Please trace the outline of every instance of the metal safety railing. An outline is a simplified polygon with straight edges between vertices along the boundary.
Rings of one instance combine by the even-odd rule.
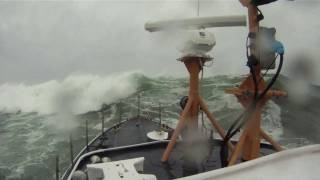
[[[71,133],[69,137],[70,159],[70,164],[64,172],[60,179],[60,172],[61,170],[60,165],[61,161],[59,161],[60,158],[58,154],[55,159],[56,163],[56,171],[55,175],[57,180],[62,179],[66,179],[69,175],[75,164],[81,156],[86,153],[90,152],[91,144],[96,141],[100,138],[105,138],[105,132],[113,128],[119,128],[120,124],[130,119],[130,118],[139,117],[158,122],[159,124],[159,129],[166,127],[167,128],[169,127],[174,128],[174,124],[167,124],[170,122],[163,123],[163,119],[165,111],[166,106],[165,106],[160,102],[158,102],[158,105],[147,105],[148,108],[142,109],[141,99],[141,95],[138,93],[135,106],[128,103],[127,111],[134,112],[132,115],[132,113],[127,115],[127,118],[124,120],[124,108],[123,110],[124,103],[124,99],[115,104],[116,110],[115,117],[110,120],[110,123],[113,119],[113,123],[115,120],[116,122],[106,127],[106,122],[105,122],[107,110],[106,109],[110,110],[111,106],[108,108],[104,107],[108,105],[103,105],[103,108],[97,112],[101,122],[101,128],[100,132],[93,138],[89,142],[89,123],[88,119],[85,119],[85,146],[79,151],[75,157],[74,156],[75,151],[74,150],[74,144],[73,139]],[[212,128],[207,128],[204,122],[204,117],[202,113],[200,114],[201,122],[201,130],[207,135],[213,138],[213,132]]]
[[[89,141],[89,124],[88,119],[85,119],[85,146],[78,152],[76,156],[73,155],[75,154],[74,147],[74,142],[71,133],[69,137],[70,160],[70,164],[65,171],[65,172],[60,178],[60,170],[61,172],[60,163],[61,163],[59,155],[56,155],[55,162],[56,168],[55,174],[56,180],[62,179],[66,179],[81,155],[85,153],[90,152],[90,145],[94,142],[101,138],[106,138],[104,136],[105,132],[114,127],[119,127],[121,123],[122,123],[134,117],[142,117],[151,120],[156,121],[154,120],[158,118],[159,128],[162,128],[164,107],[163,104],[159,102],[157,106],[148,105],[148,108],[142,110],[141,101],[141,95],[138,93],[137,98],[136,106],[130,107],[130,111],[135,111],[136,113],[131,114],[131,117],[127,117],[124,121],[123,118],[123,101],[119,101],[116,105],[117,114],[119,115],[111,120],[116,120],[116,123],[112,124],[111,126],[106,128],[105,118],[106,116],[105,112],[103,108],[95,113],[99,113],[98,114],[101,121],[101,131],[94,138]]]

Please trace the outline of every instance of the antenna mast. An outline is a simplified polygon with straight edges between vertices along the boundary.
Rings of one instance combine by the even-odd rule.
[[[215,39],[212,33],[204,31],[203,28],[218,27],[245,26],[246,24],[246,17],[241,15],[242,16],[231,16],[209,17],[197,17],[193,18],[163,21],[151,22],[145,24],[145,29],[150,32],[153,32],[165,30],[179,30],[183,29],[188,30],[192,29],[197,30],[192,32],[180,51],[182,53],[182,57],[177,60],[181,61],[184,64],[190,76],[189,83],[189,93],[187,102],[180,117],[177,125],[162,157],[161,162],[167,162],[179,136],[185,126],[192,131],[198,131],[198,115],[200,107],[203,110],[214,128],[215,128],[223,139],[225,136],[225,132],[213,115],[204,101],[199,92],[200,87],[199,84],[199,74],[205,63],[213,59],[207,54],[215,45]],[[199,16],[200,6],[200,1],[198,0],[197,16]],[[229,149],[233,149],[233,143],[227,142]],[[193,140],[190,140],[190,145],[197,143]],[[185,32],[189,34],[189,31]]]
[[[261,113],[264,106],[270,98],[275,97],[286,96],[286,92],[270,90],[281,70],[283,58],[283,46],[279,41],[273,40],[275,41],[270,40],[271,46],[278,45],[282,50],[271,48],[271,51],[277,52],[280,56],[280,64],[276,74],[272,79],[268,85],[261,74],[261,69],[262,53],[260,53],[266,49],[261,44],[261,35],[259,22],[265,18],[262,13],[258,8],[258,6],[273,2],[276,0],[239,0],[241,4],[248,9],[249,27],[247,50],[248,61],[247,64],[250,69],[250,74],[242,83],[240,87],[226,90],[226,93],[233,94],[237,97],[238,101],[246,108],[246,112],[244,114],[242,123],[244,126],[244,130],[239,139],[230,157],[224,157],[229,159],[228,166],[235,164],[239,156],[242,155],[242,159],[248,161],[259,157],[260,149],[260,144],[261,138],[263,138],[272,144],[276,150],[280,151],[284,149],[270,137],[261,127]],[[228,131],[227,136],[224,140],[224,142],[228,142],[233,135],[230,135],[229,132],[235,132],[243,126],[241,125],[236,129],[232,129],[232,125]]]
[[[199,18],[200,12],[200,0],[197,0],[197,15]]]

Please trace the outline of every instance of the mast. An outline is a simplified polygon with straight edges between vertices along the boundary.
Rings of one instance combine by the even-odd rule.
[[[241,118],[243,119],[242,123],[244,126],[244,130],[232,154],[228,163],[229,166],[235,164],[239,156],[242,154],[242,159],[246,161],[254,159],[259,157],[261,137],[270,142],[276,150],[280,151],[284,149],[266,133],[261,128],[261,113],[264,106],[269,99],[275,96],[278,97],[287,95],[286,93],[281,91],[274,91],[270,90],[274,82],[274,81],[267,84],[264,80],[261,74],[261,51],[264,50],[259,43],[259,39],[261,35],[259,23],[264,17],[257,6],[272,2],[275,0],[266,0],[262,1],[256,0],[239,0],[241,4],[248,9],[249,30],[248,39],[249,45],[247,51],[248,61],[247,63],[250,69],[250,74],[242,83],[239,88],[227,89],[226,93],[234,94],[238,99],[238,101],[247,109]],[[281,62],[277,72],[280,73],[283,57],[283,52],[278,51],[281,57]],[[232,136],[229,133],[233,130],[231,125],[227,135],[230,135],[225,141],[229,141]],[[276,74],[272,80],[276,80],[278,74]],[[271,42],[275,44],[280,42]],[[240,124],[237,130],[241,128]]]
[[[193,29],[193,35],[188,38],[180,52],[182,53],[182,57],[178,59],[184,64],[189,74],[189,90],[187,102],[179,118],[178,123],[163,155],[161,161],[163,162],[167,162],[172,151],[176,143],[178,137],[185,126],[188,126],[188,131],[198,131],[198,115],[200,108],[202,109],[212,125],[217,131],[222,138],[225,138],[226,133],[212,114],[199,92],[199,74],[206,62],[211,61],[214,59],[207,54],[214,47],[216,43],[213,33],[204,31],[205,28],[218,27],[246,26],[246,17],[241,15],[239,16],[231,16],[209,17],[200,17],[172,20],[151,22],[145,23],[145,29],[150,32],[173,30],[188,30]],[[190,138],[190,147],[194,147],[195,141]],[[233,145],[229,142],[227,142],[229,149],[233,150]],[[198,15],[199,13],[199,6],[200,2],[198,0]],[[186,31],[187,34],[190,31]]]
[[[204,65],[205,58],[195,57],[194,56],[190,57],[187,56],[182,58],[182,61],[186,67],[190,75],[189,82],[189,94],[187,103],[180,117],[177,125],[168,145],[162,157],[161,162],[167,162],[176,142],[177,139],[183,128],[186,126],[192,131],[198,131],[198,115],[200,107],[204,111],[214,128],[216,128],[221,137],[224,138],[225,136],[225,132],[218,122],[209,110],[207,106],[202,98],[199,93],[199,74],[203,63]],[[228,143],[229,148],[233,150],[233,145],[230,143]]]

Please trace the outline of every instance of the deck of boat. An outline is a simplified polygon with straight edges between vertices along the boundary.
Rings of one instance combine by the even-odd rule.
[[[163,180],[168,179],[172,179],[217,169],[221,167],[220,162],[220,148],[221,140],[209,138],[200,140],[199,143],[194,144],[193,148],[187,145],[183,140],[177,143],[170,157],[169,163],[161,163],[160,160],[168,142],[162,142],[133,147],[128,147],[128,148],[112,150],[112,147],[117,147],[143,143],[150,142],[146,135],[149,132],[159,128],[159,123],[143,118],[137,118],[137,117],[126,121],[107,130],[102,137],[94,141],[89,147],[89,151],[92,151],[100,149],[110,149],[103,152],[95,153],[100,157],[109,157],[113,161],[128,159],[132,158],[145,157],[143,174],[154,174],[159,179]],[[90,163],[90,156],[83,158],[76,169],[84,171],[86,170],[86,165]],[[262,144],[261,152],[261,156],[272,153],[274,152],[271,146],[266,144]],[[166,126],[168,132],[173,130]]]
[[[106,131],[105,132],[102,137],[95,141],[90,145],[90,150],[94,150],[98,148],[106,148],[123,146],[142,143],[147,142],[149,141],[146,135],[149,132],[153,130],[160,129],[160,124],[154,121],[148,119],[144,117],[136,117],[131,119],[130,119],[119,124],[111,128]],[[173,130],[167,126],[163,124],[162,123],[162,128],[166,128],[169,132]]]

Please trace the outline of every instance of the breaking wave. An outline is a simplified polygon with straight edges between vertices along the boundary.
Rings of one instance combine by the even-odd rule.
[[[0,85],[0,141],[2,145],[0,149],[0,179],[4,178],[8,180],[15,179],[41,179],[53,177],[54,159],[56,154],[61,154],[61,169],[67,168],[69,161],[68,136],[74,134],[75,153],[83,147],[85,140],[83,133],[85,125],[84,119],[89,120],[89,138],[93,138],[101,129],[100,121],[95,113],[86,113],[92,111],[99,110],[102,104],[108,104],[106,122],[111,124],[118,119],[117,102],[122,101],[123,119],[136,114],[137,102],[137,93],[141,94],[141,113],[148,112],[154,117],[158,117],[158,106],[161,102],[163,109],[162,120],[170,126],[175,126],[181,110],[179,106],[179,98],[188,94],[188,79],[168,77],[149,78],[142,74],[135,72],[129,72],[107,76],[87,75],[72,75],[60,81],[54,80],[35,85],[15,84],[6,84]],[[225,94],[224,89],[236,86],[244,77],[222,76],[203,78],[201,85],[201,94],[209,107],[223,127],[227,128],[244,109],[233,95]],[[277,139],[281,139],[283,132],[280,106],[273,101],[269,101],[262,114],[262,128]],[[211,126],[206,119],[207,127]],[[25,156],[17,156],[17,154],[25,154]],[[72,128],[62,129],[71,126]]]
[[[138,74],[134,72],[120,74],[107,76],[104,77],[95,75],[73,75],[68,77],[61,81],[54,80],[35,85],[15,84],[6,84],[0,85],[0,111],[5,112],[36,112],[42,114],[49,114],[67,112],[75,114],[86,113],[86,112],[99,109],[102,103],[109,103],[128,96],[136,91],[138,86],[137,78]]]

